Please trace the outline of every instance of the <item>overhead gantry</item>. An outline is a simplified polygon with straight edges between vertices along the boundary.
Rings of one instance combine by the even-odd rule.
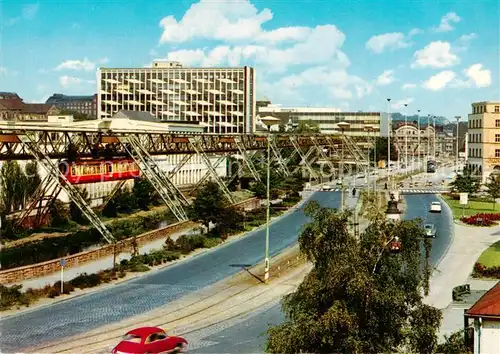
[[[334,165],[339,163],[332,156],[338,155],[339,146],[345,147],[343,156],[344,160],[350,160],[359,165],[367,165],[367,160],[357,145],[346,136],[334,135],[248,134],[194,134],[184,133],[107,130],[38,126],[7,123],[0,123],[0,161],[35,159],[43,167],[47,175],[22,214],[25,218],[35,210],[39,213],[47,213],[51,202],[63,190],[108,242],[115,242],[114,238],[95,212],[87,203],[76,187],[71,184],[60,170],[56,161],[68,158],[69,150],[78,158],[93,158],[107,154],[108,156],[132,158],[179,222],[188,219],[186,209],[190,201],[171,180],[194,155],[199,156],[208,170],[192,190],[196,190],[207,178],[212,178],[219,186],[229,201],[235,202],[228,186],[246,167],[255,180],[260,182],[261,178],[255,165],[255,157],[259,151],[267,150],[268,138],[272,153],[270,163],[277,163],[278,169],[283,176],[290,175],[289,163],[297,153],[301,160],[300,165],[305,167],[311,177],[317,177],[318,173],[312,166],[321,157],[335,171]],[[226,181],[218,175],[217,168],[226,158],[235,154],[239,154],[244,162]],[[154,156],[170,155],[182,154],[184,156],[171,172],[164,172],[155,161]],[[119,182],[103,203],[107,203],[124,183]],[[212,164],[209,156],[220,155],[216,163]],[[292,151],[288,156],[284,157],[284,150]],[[330,150],[330,157],[325,154],[325,149]],[[40,214],[36,217],[40,219],[44,216]]]

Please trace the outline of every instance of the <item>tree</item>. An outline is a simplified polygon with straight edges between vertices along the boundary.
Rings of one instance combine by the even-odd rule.
[[[86,217],[82,212],[81,210],[74,201],[71,201],[69,207],[69,216],[71,220],[80,224],[86,224],[88,221]],[[89,202],[90,200],[89,195],[87,189],[83,188],[78,188],[77,190],[85,201],[85,202]]]
[[[76,121],[87,120],[92,119],[86,114],[84,114],[80,112],[72,110],[62,109],[64,110],[60,110],[60,114],[65,115],[73,115],[74,120]]]
[[[49,213],[51,217],[51,220],[50,225],[54,227],[63,226],[67,225],[69,216],[68,210],[62,201],[58,199],[56,199],[52,201],[52,202],[49,209]]]
[[[437,352],[445,354],[451,354],[460,353],[467,354],[473,352],[466,346],[465,341],[465,334],[464,330],[458,330],[449,336],[445,336],[445,343],[439,344],[437,348]]]
[[[320,207],[318,203],[312,201],[306,208],[307,215],[312,218],[312,222],[306,225],[299,237],[300,250],[314,267],[295,292],[284,297],[282,307],[286,316],[285,322],[268,330],[267,351],[283,353],[309,352],[332,353],[360,353],[393,352],[400,348],[410,352],[431,353],[435,348],[437,341],[436,330],[440,327],[441,311],[422,303],[422,294],[429,278],[428,266],[422,267],[420,249],[422,240],[428,243],[418,221],[405,221],[394,223],[379,221],[372,223],[359,239],[348,231],[350,212],[339,213],[334,210]],[[401,242],[401,253],[392,254],[388,248],[396,236]]]
[[[472,175],[472,171],[470,169],[464,168],[463,173],[456,176],[455,180],[450,183],[450,186],[453,192],[463,193],[467,193],[472,194],[477,193],[480,187],[480,184],[478,178]]]
[[[157,192],[151,183],[145,178],[139,178],[135,180],[132,192],[135,198],[136,206],[140,209],[145,210],[149,210],[149,205],[155,203],[158,198]]]
[[[217,224],[223,216],[226,208],[229,207],[229,203],[216,182],[212,181],[208,181],[199,189],[193,202],[190,206],[188,210],[189,217],[193,220],[199,222],[208,230],[209,230],[210,223]]]
[[[26,192],[26,177],[17,161],[8,161],[4,162],[0,170],[0,190],[2,202],[4,209],[7,214],[17,211],[23,207],[24,207]]]
[[[387,144],[388,142],[388,138],[384,137],[377,137],[376,140],[376,160],[378,161],[383,160],[387,161],[388,152],[388,148]],[[398,155],[396,147],[394,143],[394,139],[391,139],[391,161],[395,161],[398,159]],[[370,152],[370,161],[372,161],[374,157],[374,152],[373,148]]]
[[[491,174],[488,179],[488,182],[485,184],[486,190],[488,194],[492,199],[493,207],[494,210],[495,208],[497,199],[500,198],[500,175],[496,174],[498,175]]]
[[[36,161],[31,161],[26,164],[25,168],[26,182],[26,194],[28,198],[29,198],[34,195],[35,192],[39,186],[41,182],[41,179],[38,170],[38,166]]]

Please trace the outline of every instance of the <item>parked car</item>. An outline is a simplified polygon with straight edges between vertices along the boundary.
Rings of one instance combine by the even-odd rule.
[[[436,237],[436,228],[434,224],[425,224],[424,226],[425,232],[427,237]]]
[[[183,337],[169,336],[164,330],[158,327],[140,327],[126,333],[119,344],[112,350],[112,354],[144,354],[149,353],[153,354],[166,353],[183,353],[187,352],[188,343]]]
[[[323,187],[322,185],[322,191],[330,191],[332,190],[332,186],[328,185],[324,185]]]
[[[432,202],[430,206],[430,212],[436,213],[440,213],[442,210],[441,203],[439,202]]]

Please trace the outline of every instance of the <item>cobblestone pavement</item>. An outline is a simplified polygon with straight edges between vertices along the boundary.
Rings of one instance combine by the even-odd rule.
[[[214,249],[166,268],[152,272],[140,278],[103,290],[53,304],[53,305],[0,320],[2,332],[0,347],[3,352],[14,352],[26,348],[89,331],[100,326],[114,322],[158,308],[184,295],[240,272],[241,268],[233,265],[255,264],[263,260],[265,229],[259,229],[252,232],[246,237]],[[274,255],[296,242],[297,236],[303,224],[308,221],[302,207],[274,221],[271,226],[270,239],[270,254]],[[326,207],[339,207],[339,193],[314,193],[310,200],[316,200]]]

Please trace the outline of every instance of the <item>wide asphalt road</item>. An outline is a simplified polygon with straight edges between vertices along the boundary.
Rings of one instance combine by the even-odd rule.
[[[251,233],[245,237],[174,265],[105,290],[99,291],[42,308],[0,320],[0,349],[3,353],[23,351],[21,349],[35,346],[69,337],[111,323],[161,307],[173,300],[235,274],[241,270],[241,264],[255,264],[263,261],[265,242],[265,228]],[[275,255],[296,242],[300,229],[308,220],[303,211],[304,206],[285,215],[272,223],[270,231],[270,254]],[[316,192],[309,198],[326,207],[337,208],[340,203],[340,194],[335,192]]]
[[[269,325],[277,325],[285,320],[279,302],[265,308],[257,310],[244,316],[197,331],[186,336],[191,348],[190,353],[263,353],[265,343],[267,338],[266,331]],[[423,223],[435,223],[437,230],[437,237],[432,240],[433,244],[429,262],[435,267],[450,245],[452,237],[453,219],[448,208],[444,206],[441,214],[433,214],[428,212],[429,206],[432,201],[439,201],[438,196],[429,194],[427,195],[409,195],[405,197],[407,208],[403,218],[407,220],[421,218]]]

